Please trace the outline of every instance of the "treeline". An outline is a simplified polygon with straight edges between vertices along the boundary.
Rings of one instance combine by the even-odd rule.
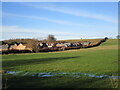
[[[2,41],[2,44],[10,44],[13,43],[11,44],[18,43],[22,43],[27,44],[31,49],[32,47],[32,51],[28,50],[9,50],[0,52],[2,54],[7,54],[14,53],[12,54],[17,53],[32,53],[43,52],[47,52],[60,51],[73,49],[88,48],[99,46],[99,45],[104,42],[109,38],[105,37],[106,38],[102,39],[95,44],[87,46],[76,47],[72,47],[60,48],[54,47],[56,48],[47,48],[49,47],[43,48],[39,48],[38,45],[39,42],[48,42],[46,41],[40,41],[36,39],[14,39],[6,40]],[[56,40],[55,42],[57,42]]]

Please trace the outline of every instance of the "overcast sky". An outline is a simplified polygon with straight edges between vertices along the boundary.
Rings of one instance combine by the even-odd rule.
[[[28,3],[22,2],[3,2],[2,5],[2,27],[2,32],[3,40],[13,38],[37,38],[41,39],[46,37],[49,34],[53,34],[58,39],[56,40],[71,39],[92,38],[104,38],[105,36],[114,38],[117,36],[118,32],[118,3],[116,2],[55,2],[32,2]]]

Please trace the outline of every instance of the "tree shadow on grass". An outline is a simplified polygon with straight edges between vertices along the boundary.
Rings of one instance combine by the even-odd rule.
[[[59,60],[66,60],[71,59],[78,58],[81,56],[76,56],[72,57],[61,57],[51,58],[47,58],[33,59],[24,59],[20,60],[8,61],[3,61],[2,65],[3,69],[5,67],[11,67],[24,65],[28,65],[41,64],[52,63]]]
[[[43,77],[45,78],[39,77],[32,77],[28,76],[22,77],[17,77],[15,76],[11,78],[8,78],[8,80],[7,84],[8,88],[111,88],[111,86],[108,79],[102,78],[80,78],[64,77],[65,76],[59,77]],[[4,79],[3,81],[3,86],[4,84]]]

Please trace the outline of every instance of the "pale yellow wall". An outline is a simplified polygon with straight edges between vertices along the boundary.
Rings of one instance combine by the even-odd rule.
[[[21,50],[23,50],[27,47],[21,44],[19,44],[16,49]]]

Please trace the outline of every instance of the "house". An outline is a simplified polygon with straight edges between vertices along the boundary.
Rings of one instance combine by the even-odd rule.
[[[15,46],[15,49],[20,50],[25,50],[26,49],[26,45],[25,47],[21,42],[16,48]]]
[[[77,42],[73,44],[75,45],[73,46],[77,47],[81,47],[83,45],[79,42]]]
[[[10,44],[9,46],[9,50],[16,50],[18,45],[17,43],[13,44]]]
[[[15,45],[10,45],[9,48],[9,50],[28,50],[32,51],[32,48],[29,48],[29,45],[20,43],[19,44],[17,43],[13,44]]]
[[[68,46],[66,47],[71,47],[71,43],[65,43],[64,44]]]
[[[18,45],[17,43],[13,44],[10,44],[9,46],[9,50],[16,50]]]
[[[56,43],[46,43],[47,47],[50,48],[56,47]]]
[[[91,43],[87,41],[85,42],[80,43],[84,46],[89,46],[90,44]]]
[[[47,47],[49,47],[45,44],[47,43],[40,42],[38,45],[38,47],[42,48]]]
[[[67,44],[61,43],[57,43],[56,46],[57,47],[59,48],[64,47],[68,47]]]
[[[17,49],[17,45],[19,44],[14,43],[16,44],[10,44],[10,49],[9,47],[10,50]]]
[[[0,51],[4,51],[8,50],[9,45],[7,44],[5,45],[0,45]]]

